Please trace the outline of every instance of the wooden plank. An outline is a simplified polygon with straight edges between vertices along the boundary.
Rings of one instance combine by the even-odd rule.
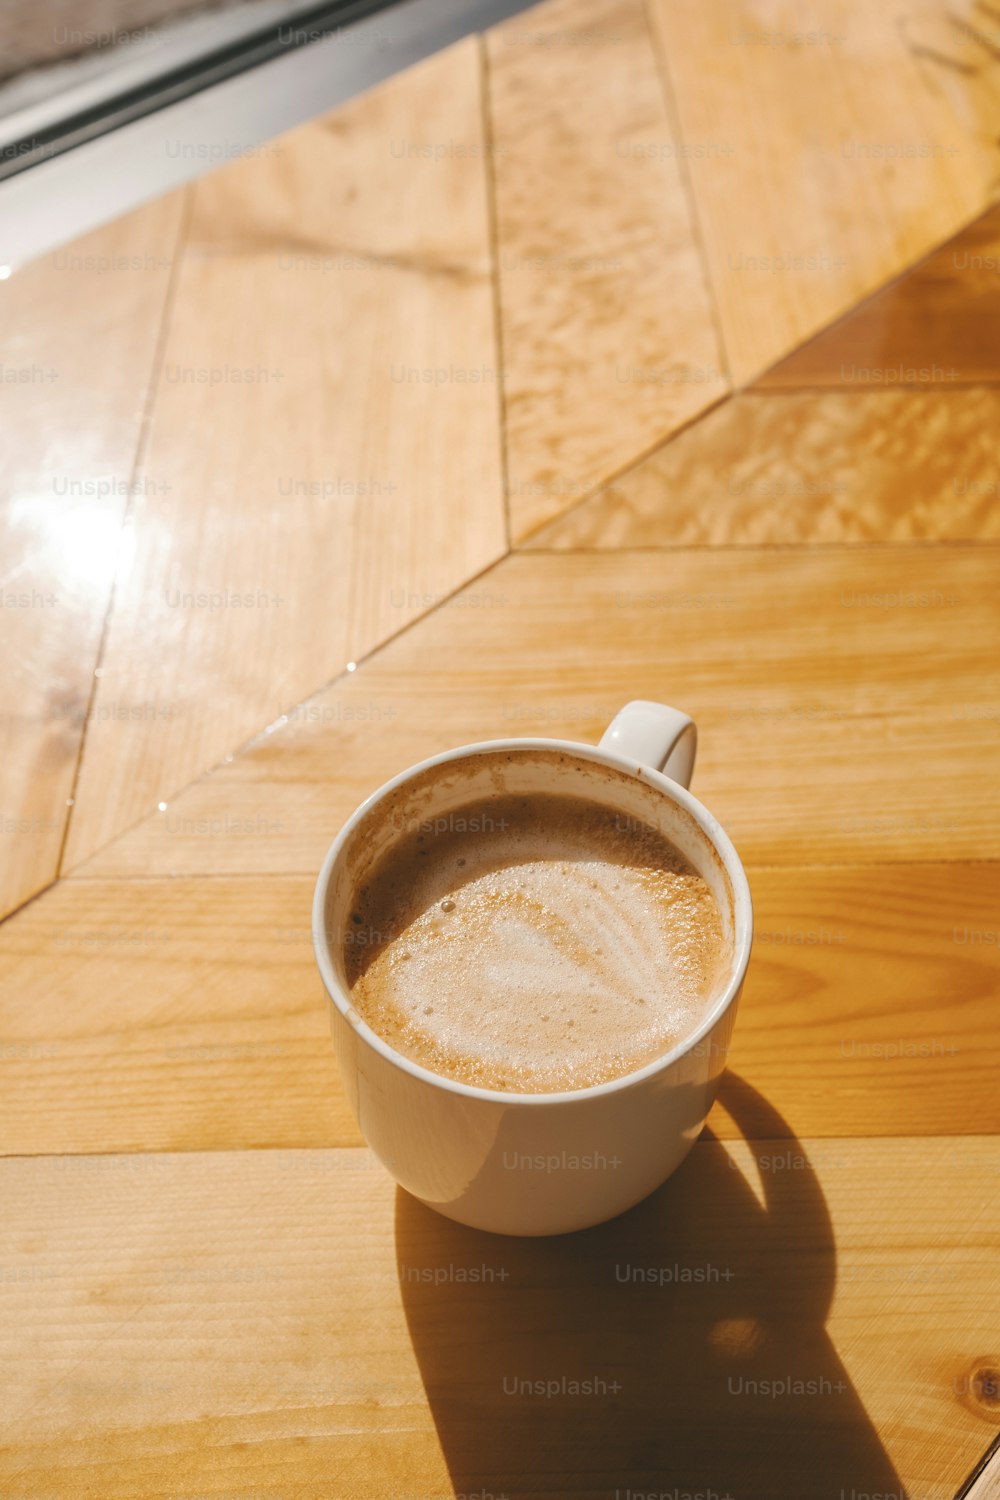
[[[0,1135],[8,1152],[245,1148],[357,1144],[360,1138],[341,1089],[310,943],[311,877],[66,881],[19,914],[0,931],[0,1070]],[[994,1018],[1000,998],[1000,865],[943,863],[750,870],[758,934],[730,1062],[735,1071],[752,1079],[795,1132],[815,1136],[962,1134],[1000,1128],[1000,1104],[994,1084],[1000,1053]],[[766,1109],[742,1122],[749,1134],[777,1134],[780,1128]],[[732,1124],[717,1110],[712,1128],[731,1136]]]
[[[773,1169],[787,1142],[700,1143],[678,1174],[643,1206],[587,1235],[525,1242],[468,1232],[415,1203],[363,1151],[67,1158],[4,1162],[0,1341],[11,1376],[0,1470],[10,1493],[139,1500],[169,1493],[282,1496],[487,1494],[520,1497],[706,1491],[761,1500],[798,1493],[833,1500],[852,1492],[948,1496],[981,1453],[996,1418],[977,1385],[998,1280],[995,1235],[1000,1152],[993,1139],[797,1142],[798,1171]],[[562,1381],[592,1381],[583,1395],[562,1394]],[[555,1381],[545,1397],[519,1383]]]
[[[182,198],[178,194],[143,208],[20,270],[3,284],[0,302],[0,409],[6,438],[0,463],[0,536],[2,543],[0,642],[4,665],[5,699],[0,721],[0,821],[3,855],[0,865],[0,916],[55,878],[82,732],[131,489],[156,480],[134,472],[142,418],[181,217]]]
[[[356,1145],[361,1139],[340,1088],[325,1001],[311,946],[311,880],[62,882],[0,928],[2,1073],[4,1082],[0,1130],[5,1152],[183,1150],[265,1146]]]
[[[134,565],[116,593],[96,703],[151,697],[149,663],[156,660],[156,717],[135,725],[95,719],[81,766],[79,810],[70,827],[65,868],[71,868],[271,721],[498,556],[505,546],[495,363],[493,298],[489,276],[475,265],[421,266],[425,242],[419,223],[413,234],[414,263],[303,252],[301,226],[327,197],[328,152],[312,155],[317,133],[312,127],[282,143],[291,171],[283,198],[274,191],[269,159],[238,164],[227,187],[194,190],[199,239],[184,255],[154,412],[149,464],[170,490],[138,497]],[[449,104],[454,138],[480,147],[476,193],[465,157],[433,164],[443,175],[456,174],[449,192],[474,198],[458,221],[456,255],[463,254],[473,214],[478,214],[480,263],[488,257],[477,52],[471,43],[435,58],[430,79]],[[414,137],[424,93],[403,79],[398,109],[391,106],[393,81],[380,113],[362,101],[362,119],[374,120],[368,155]],[[242,195],[254,200],[257,165],[264,165],[265,225],[249,209],[233,223],[240,247],[222,239],[224,210]],[[382,179],[366,180],[362,152],[349,188],[360,197],[381,194]]]
[[[652,13],[679,116],[682,141],[691,146],[717,142],[715,153],[690,154],[689,167],[726,349],[734,379],[742,384],[968,223],[993,196],[995,135],[1000,112],[996,59],[979,50],[985,81],[977,71],[956,77],[947,63],[929,64],[907,19],[927,7],[915,2],[896,9],[865,6],[862,0],[837,0],[812,17],[786,5],[759,15],[737,0],[706,6],[695,0],[655,0]],[[958,26],[984,20],[973,0],[959,0],[948,16]],[[967,107],[958,111],[937,77],[944,70]]]
[[[949,390],[972,384],[1000,381],[1000,300],[997,296],[1000,267],[1000,209],[994,208],[887,288],[879,292],[761,376],[758,387],[785,389],[818,386],[846,389],[905,385],[922,388],[934,386]]]
[[[264,145],[199,182],[187,244],[204,252],[240,254],[248,250],[281,252],[286,259],[318,257],[329,275],[339,267],[338,255],[376,261],[390,260],[444,272],[475,269],[488,275],[493,257],[483,229],[489,214],[486,165],[490,147],[483,135],[479,40],[469,38],[377,86],[341,108]]]
[[[729,1062],[736,1072],[754,1080],[792,1127],[812,1136],[960,1134],[969,1128],[1000,1132],[1000,1104],[994,1087],[1000,1055],[996,1024],[1000,990],[1000,865],[985,863],[750,870],[755,912],[755,946]],[[770,1130],[765,1117],[743,1122],[751,1135]]]
[[[643,8],[639,0],[551,0],[487,34],[499,266],[509,502],[513,535],[522,538],[704,409],[727,389],[679,154],[668,116]]]
[[[549,548],[822,543],[997,539],[1000,535],[1000,390],[975,388],[964,390],[799,391],[777,395],[741,394],[724,403],[613,483],[533,535],[525,546]]]
[[[454,746],[487,738],[538,734],[595,742],[622,703],[637,697],[676,703],[697,718],[702,735],[693,789],[727,826],[746,862],[789,865],[910,859],[994,858],[1000,855],[1000,793],[993,770],[1000,740],[1000,700],[995,669],[1000,623],[995,547],[954,545],[935,549],[899,545],[857,549],[515,554],[260,739],[243,755],[195,785],[87,865],[88,873],[107,875],[272,871],[314,873],[340,824],[362,798],[409,763]],[[274,825],[266,838],[212,836],[228,819]]]

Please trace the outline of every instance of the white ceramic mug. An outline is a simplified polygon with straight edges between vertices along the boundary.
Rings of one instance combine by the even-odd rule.
[[[686,789],[694,764],[696,730],[691,718],[663,705],[632,701],[617,715],[597,747],[541,738],[483,741],[436,756],[403,772],[377,791],[350,818],[327,853],[317,884],[312,921],[316,958],[331,1004],[332,1029],[347,1094],[363,1135],[396,1181],[423,1202],[454,1220],[488,1231],[521,1235],[557,1234],[597,1224],[636,1204],[664,1181],[683,1160],[705,1123],[723,1069],[752,944],[752,910],[746,875],[729,838],[711,814]],[[430,824],[481,796],[543,792],[578,795],[660,829],[710,885],[731,944],[730,976],[692,1035],[642,1069],[597,1086],[559,1093],[519,1094],[482,1089],[437,1075],[394,1051],[362,1019],[352,1004],[343,962],[355,892],[402,827]],[[503,785],[496,784],[499,754]]]

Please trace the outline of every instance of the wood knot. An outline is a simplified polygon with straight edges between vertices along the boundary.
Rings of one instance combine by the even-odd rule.
[[[1000,1358],[991,1356],[975,1360],[968,1371],[955,1381],[956,1392],[970,1408],[979,1414],[992,1418],[1000,1408]]]

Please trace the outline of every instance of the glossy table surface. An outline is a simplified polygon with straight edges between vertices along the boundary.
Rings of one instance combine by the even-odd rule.
[[[468,39],[334,112],[18,271],[0,286],[3,703],[0,718],[0,1305],[6,1393],[0,1424],[0,1497],[244,1497],[700,1497],[704,1500],[939,1500],[1000,1495],[997,1461],[981,1463],[1000,1428],[1000,1026],[1000,12],[988,5],[828,0],[814,13],[747,0],[552,0],[482,37]],[[696,717],[702,737],[693,788],[729,829],[749,871],[758,931],[728,1074],[705,1133],[677,1175],[642,1206],[600,1229],[550,1242],[505,1240],[458,1228],[399,1192],[365,1146],[341,1090],[309,937],[311,888],[326,846],[359,799],[415,759],[470,740],[520,733],[593,741],[630,697],[669,701]]]

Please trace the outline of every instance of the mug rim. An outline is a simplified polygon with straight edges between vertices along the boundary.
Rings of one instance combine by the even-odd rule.
[[[539,737],[514,737],[474,742],[423,759],[386,781],[366,798],[347,819],[329,847],[317,878],[312,907],[312,946],[329,1002],[335,1005],[346,1023],[385,1060],[417,1079],[461,1096],[506,1105],[542,1106],[594,1099],[635,1087],[676,1063],[703,1041],[738,997],[748,967],[753,935],[752,902],[746,872],[731,839],[713,814],[686,788],[653,767],[601,747],[580,742]],[[693,1033],[640,1069],[586,1088],[529,1093],[483,1088],[438,1074],[396,1051],[361,1017],[334,972],[326,928],[326,905],[332,874],[358,824],[381,800],[419,774],[455,760],[506,751],[529,750],[557,750],[622,771],[653,786],[688,812],[719,856],[733,890],[733,968],[729,979]]]

